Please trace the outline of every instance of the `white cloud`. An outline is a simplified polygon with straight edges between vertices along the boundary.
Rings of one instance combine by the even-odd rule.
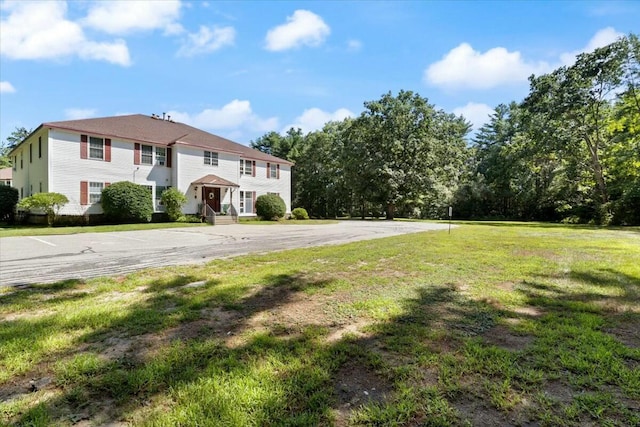
[[[481,126],[489,121],[490,116],[495,110],[488,105],[483,103],[479,103],[469,102],[464,106],[455,108],[452,112],[456,115],[461,115],[465,117],[468,121],[472,123],[474,129],[478,130]]]
[[[347,41],[347,48],[348,50],[353,52],[361,50],[362,46],[362,42],[358,40],[354,39],[351,39]]]
[[[0,81],[0,93],[15,93],[16,91],[12,84],[10,82],[6,81]]]
[[[287,23],[278,26],[269,30],[266,36],[266,49],[273,51],[280,51],[298,47],[305,45],[314,47],[321,45],[330,33],[330,27],[325,23],[321,17],[307,10],[296,10],[292,16],[287,17]]]
[[[96,116],[97,110],[95,109],[86,109],[70,108],[64,110],[65,115],[68,120],[77,120],[82,119],[91,118]]]
[[[181,4],[179,0],[150,0],[148,1],[121,1],[97,2],[90,9],[87,16],[81,21],[85,26],[114,35],[123,35],[138,31],[147,31],[157,29],[162,29],[169,34],[175,34],[183,31],[182,27],[176,22],[180,15]]]
[[[589,41],[584,48],[571,52],[564,53],[559,57],[563,65],[571,65],[576,61],[576,56],[582,53],[586,53],[591,52],[598,48],[603,47],[614,42],[619,38],[624,36],[624,34],[617,31],[612,27],[608,27],[598,31]]]
[[[8,17],[0,22],[0,54],[11,59],[56,59],[74,56],[89,60],[101,60],[124,66],[130,65],[131,61],[126,43],[122,40],[116,40],[112,42],[98,42],[87,39],[80,25],[76,23],[66,19],[67,6],[66,2],[13,2],[3,4],[3,9],[9,11]]]
[[[550,71],[551,67],[545,62],[531,63],[524,60],[519,51],[511,52],[502,47],[493,48],[483,53],[476,51],[467,43],[463,43],[450,51],[439,61],[432,64],[425,70],[424,76],[425,82],[438,86],[457,88],[487,89],[502,85],[526,82],[528,76]]]
[[[322,129],[327,122],[332,121],[341,121],[348,117],[355,117],[355,114],[346,108],[341,108],[333,112],[326,112],[318,108],[312,108],[310,109],[306,109],[300,116],[295,119],[293,123],[285,127],[281,132],[285,132],[292,128],[300,128],[305,133],[311,132],[317,130]]]
[[[578,54],[588,52],[611,43],[623,35],[610,26],[597,32],[583,48],[572,52],[562,53],[554,63],[550,63],[542,61],[528,61],[517,51],[510,52],[505,47],[496,47],[483,52],[476,51],[469,43],[463,43],[451,50],[440,60],[430,65],[424,72],[424,81],[432,85],[458,89],[488,89],[505,85],[526,83],[528,77],[532,74],[538,75],[547,73],[560,66],[573,64]]]
[[[220,49],[225,46],[234,44],[236,32],[234,28],[230,26],[224,27],[211,27],[201,26],[198,32],[188,34],[187,38],[178,52],[178,56],[184,56],[188,57],[200,54],[209,53]]]
[[[249,101],[235,99],[219,109],[207,109],[195,114],[170,110],[167,114],[171,116],[172,120],[185,123],[201,129],[222,130],[231,130],[235,131],[246,130],[254,132],[264,132],[271,131],[278,128],[279,121],[277,117],[261,118],[253,112]]]

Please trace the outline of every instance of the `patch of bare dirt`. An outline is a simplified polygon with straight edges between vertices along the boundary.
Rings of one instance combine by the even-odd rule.
[[[496,285],[497,288],[504,291],[513,291],[515,288],[516,284],[512,282],[503,282]]]
[[[640,319],[630,320],[623,320],[621,319],[617,321],[615,326],[604,329],[605,332],[613,336],[617,340],[626,346],[632,348],[640,348]]]
[[[518,335],[513,333],[508,327],[501,325],[497,325],[484,333],[483,338],[486,343],[511,351],[520,351],[524,349],[533,342],[534,337],[526,335]]]
[[[469,422],[474,426],[512,427],[515,423],[514,420],[510,420],[506,415],[494,408],[486,405],[485,402],[475,399],[472,397],[466,397],[452,403],[453,405],[458,411],[462,419]]]
[[[335,375],[334,391],[336,398],[336,426],[346,426],[353,410],[365,404],[372,402],[382,403],[391,397],[392,391],[391,385],[384,379],[371,370],[363,363],[354,360],[346,363],[341,367]]]
[[[563,382],[558,380],[554,380],[547,383],[544,388],[544,393],[559,403],[566,405],[570,404],[573,400],[575,392],[571,387]]]
[[[362,332],[362,329],[370,324],[366,321],[359,321],[351,324],[344,325],[340,325],[333,329],[331,333],[326,338],[329,343],[333,343],[341,340],[347,335],[351,335],[357,338],[365,338],[369,336],[369,334]]]
[[[536,307],[530,306],[526,306],[524,307],[518,307],[513,309],[512,311],[518,314],[531,317],[539,317],[543,315],[544,311]]]

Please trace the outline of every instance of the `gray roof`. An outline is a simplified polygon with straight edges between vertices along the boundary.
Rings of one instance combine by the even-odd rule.
[[[237,154],[244,158],[284,164],[293,164],[292,162],[267,154],[243,145],[185,124],[140,114],[129,115],[42,123],[41,126],[108,137],[120,138],[145,143],[152,143],[158,145],[170,146],[175,144],[199,147],[216,151],[228,152]]]

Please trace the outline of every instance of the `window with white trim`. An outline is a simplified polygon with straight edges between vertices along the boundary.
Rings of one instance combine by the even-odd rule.
[[[205,165],[218,166],[218,157],[219,157],[217,152],[205,151],[204,152],[204,163]]]
[[[253,163],[251,160],[247,160],[241,159],[240,162],[240,174],[243,175],[252,175],[253,173]]]
[[[104,138],[93,137],[89,137],[89,159],[95,159],[104,160]]]
[[[152,165],[153,163],[153,147],[149,145],[141,145],[141,164],[148,165]]]
[[[104,183],[100,182],[89,182],[88,190],[89,194],[89,201],[91,204],[96,203],[100,203],[101,201],[102,191],[104,187]]]
[[[253,213],[253,192],[250,192],[240,191],[240,213]]]
[[[16,171],[17,169],[17,156],[14,156],[13,159],[13,171]]]
[[[166,148],[162,147],[155,147],[155,160],[156,158],[155,164],[157,165],[164,166],[166,163]]]
[[[274,178],[274,179],[278,177],[277,172],[277,164],[270,163],[270,178]]]
[[[163,205],[162,200],[162,193],[172,187],[168,186],[161,186],[157,185],[156,187],[155,196],[155,206],[161,206]]]

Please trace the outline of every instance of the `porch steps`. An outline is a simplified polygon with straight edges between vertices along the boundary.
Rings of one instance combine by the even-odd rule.
[[[215,224],[213,225],[223,225],[234,224],[236,223],[233,216],[229,215],[217,215],[215,218]]]

